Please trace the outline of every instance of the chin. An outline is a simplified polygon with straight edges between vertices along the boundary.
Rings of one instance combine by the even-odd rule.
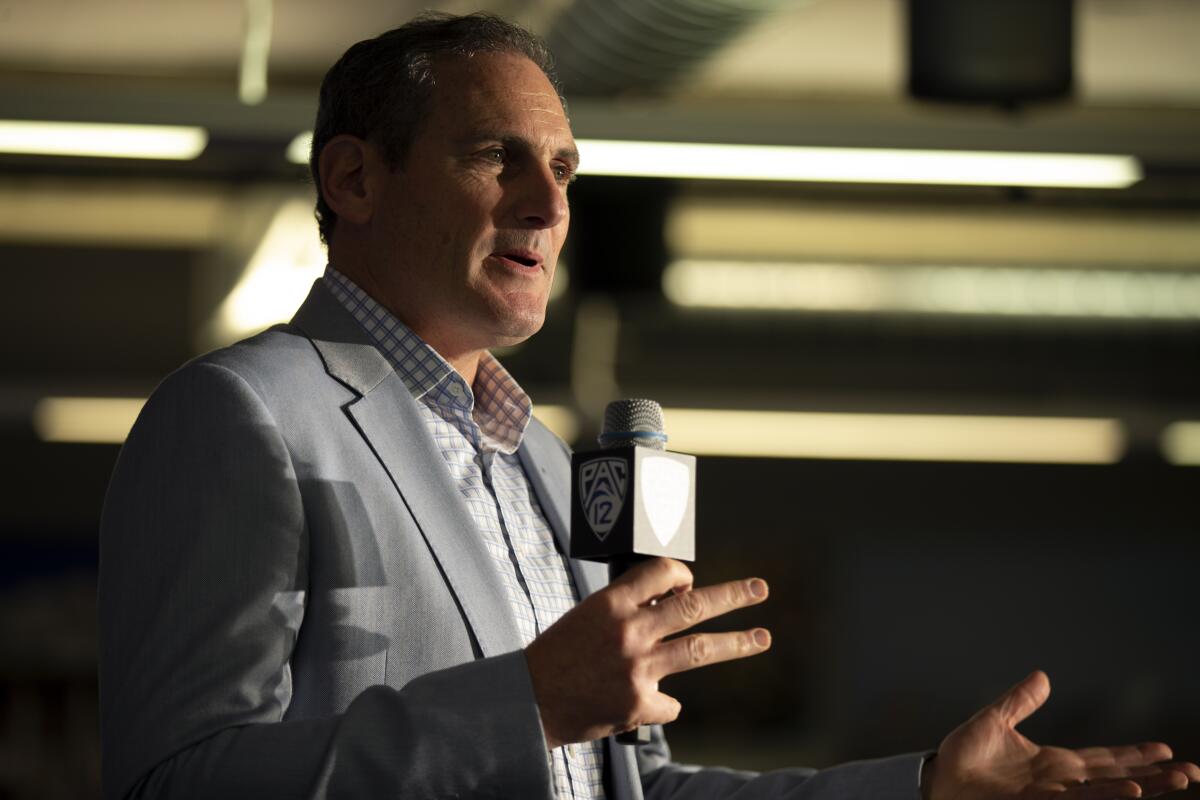
[[[500,321],[499,325],[494,329],[496,346],[507,347],[522,343],[541,330],[545,319],[545,314],[511,317]]]
[[[527,297],[515,299],[509,297],[507,303],[489,304],[492,320],[490,327],[497,346],[509,346],[522,343],[542,329],[546,316],[546,303],[544,297],[534,299]]]
[[[528,340],[542,328],[540,322],[537,326],[529,326],[519,329],[508,329],[495,336],[496,346],[503,347],[509,347],[520,344]]]

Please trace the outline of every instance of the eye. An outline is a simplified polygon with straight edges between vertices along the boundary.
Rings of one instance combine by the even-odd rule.
[[[561,183],[566,184],[573,183],[575,179],[575,174],[571,168],[564,164],[554,164],[553,170],[557,180]]]
[[[483,151],[481,155],[483,159],[494,164],[503,165],[507,159],[506,151],[500,147],[494,147]]]

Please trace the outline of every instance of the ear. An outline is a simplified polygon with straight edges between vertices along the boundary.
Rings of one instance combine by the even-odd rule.
[[[322,150],[319,157],[320,190],[325,201],[333,210],[339,219],[355,225],[367,224],[372,217],[374,201],[371,182],[368,178],[376,159],[371,145],[360,138],[346,134],[341,134],[331,139]]]

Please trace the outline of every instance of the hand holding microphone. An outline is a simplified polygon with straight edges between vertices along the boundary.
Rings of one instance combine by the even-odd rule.
[[[608,587],[591,595],[557,621],[525,649],[548,746],[552,748],[568,743],[593,740],[639,727],[673,721],[681,713],[679,701],[659,691],[659,681],[668,675],[715,663],[755,655],[769,649],[771,635],[764,628],[724,633],[700,633],[667,639],[703,621],[764,601],[769,588],[758,578],[693,589],[691,571],[680,561],[655,557],[634,566]],[[674,591],[673,595],[652,605],[652,601]]]
[[[695,457],[665,451],[661,408],[650,400],[624,400],[608,404],[599,452],[574,455],[572,469],[572,557],[609,562],[611,585],[580,602],[525,649],[548,746],[587,741],[622,732],[617,741],[632,743],[649,740],[646,726],[674,721],[681,708],[677,700],[658,691],[659,680],[670,674],[763,652],[770,647],[770,633],[764,629],[671,637],[699,623],[767,599],[768,585],[758,578],[693,589],[692,573],[679,559],[694,559],[694,509]]]

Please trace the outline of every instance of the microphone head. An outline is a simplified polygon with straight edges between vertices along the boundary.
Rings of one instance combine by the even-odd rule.
[[[610,402],[606,408],[602,432],[598,438],[599,443],[604,449],[633,445],[641,446],[664,451],[667,438],[664,429],[662,408],[655,400],[635,398]]]

